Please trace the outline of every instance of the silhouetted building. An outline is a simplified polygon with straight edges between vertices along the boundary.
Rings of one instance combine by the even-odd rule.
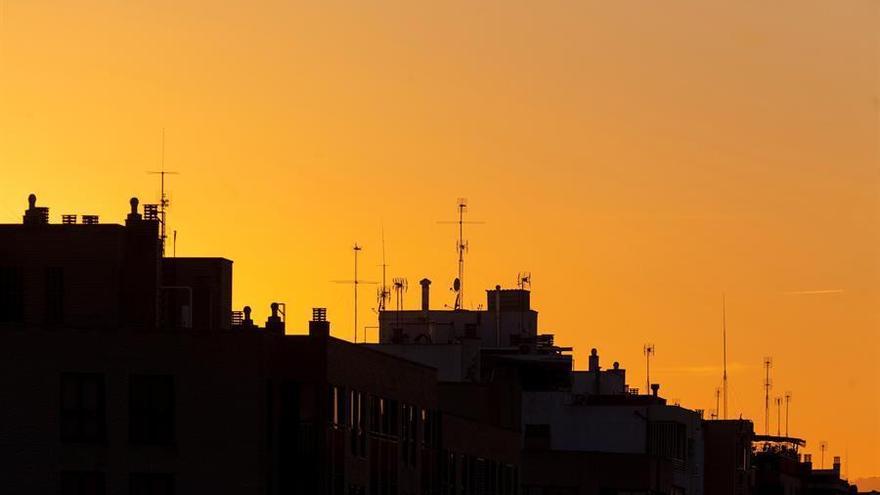
[[[0,484],[4,493],[52,493],[84,495],[111,493],[152,494],[190,493],[399,495],[425,493],[515,494],[519,483],[520,437],[516,421],[488,407],[484,414],[456,414],[465,408],[439,386],[434,368],[331,337],[324,310],[315,310],[307,335],[287,335],[284,306],[275,303],[263,328],[252,321],[249,308],[240,313],[231,311],[232,262],[221,258],[161,258],[157,221],[141,217],[135,199],[125,226],[48,222],[48,211],[31,198],[24,225],[0,225]]]
[[[423,282],[422,310],[384,311],[380,313],[379,344],[368,344],[375,349],[436,367],[441,380],[465,383],[486,383],[501,374],[517,382],[521,401],[521,420],[523,455],[522,483],[525,493],[534,494],[703,493],[703,451],[702,420],[699,413],[666,403],[658,394],[659,385],[648,395],[640,395],[626,384],[625,372],[616,362],[611,369],[602,369],[595,348],[589,357],[588,370],[574,370],[570,347],[556,346],[553,335],[538,333],[537,312],[530,308],[530,292],[524,289],[504,290],[499,287],[487,291],[486,310],[430,310],[427,280]]]
[[[751,494],[753,474],[752,463],[752,446],[755,436],[753,424],[750,420],[737,419],[733,420],[708,420],[703,422],[703,431],[705,446],[705,489],[703,493],[715,495],[747,495]]]
[[[781,437],[769,435],[756,435],[754,439],[754,465],[755,469],[754,494],[769,495],[799,493],[806,495],[840,495],[857,493],[857,487],[850,485],[841,475],[840,457],[834,457],[831,469],[815,469],[811,454],[802,455],[797,451],[806,444],[802,439],[790,437]]]

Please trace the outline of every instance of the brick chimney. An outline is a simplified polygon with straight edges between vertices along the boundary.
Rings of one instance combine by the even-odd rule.
[[[326,308],[312,308],[313,315],[312,319],[309,323],[309,335],[312,337],[329,337],[330,329],[330,323],[326,319]]]

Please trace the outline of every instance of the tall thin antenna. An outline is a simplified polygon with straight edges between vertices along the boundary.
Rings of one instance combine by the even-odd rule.
[[[655,354],[655,346],[652,344],[645,344],[643,348],[643,352],[646,357],[646,393],[651,390],[650,385],[651,385],[650,378],[650,362],[651,356]]]
[[[457,245],[458,261],[458,276],[453,285],[453,289],[456,293],[454,309],[462,309],[464,302],[464,277],[465,273],[464,256],[468,249],[468,244],[463,235],[463,224],[480,224],[485,223],[480,221],[464,221],[464,215],[467,211],[467,198],[459,198],[457,204],[458,213],[459,217],[457,221],[443,221],[437,223],[452,224],[457,224],[459,229],[459,233]]]
[[[770,374],[770,371],[772,367],[772,357],[764,357],[765,379],[764,378],[765,399],[765,426],[764,424],[765,435],[769,435],[770,421],[769,417],[770,409],[770,392],[772,385]]]
[[[340,283],[351,284],[353,285],[354,299],[353,315],[354,321],[354,343],[357,343],[358,339],[358,327],[357,323],[358,319],[358,288],[360,284],[376,284],[376,282],[360,280],[358,277],[358,254],[364,248],[355,242],[352,249],[354,256],[354,278],[351,280],[337,280],[333,282]]]
[[[820,461],[820,469],[824,469],[824,459],[825,453],[828,447],[828,442],[823,440],[824,441],[820,441],[820,456],[821,454]]]
[[[159,210],[161,250],[164,257],[166,241],[167,208],[171,205],[165,192],[165,175],[177,175],[179,172],[169,171],[165,171],[165,130],[163,127],[162,132],[161,155],[160,165],[161,163],[161,171],[148,171],[149,174],[160,175],[160,212]]]
[[[388,288],[386,281],[386,272],[388,266],[386,262],[385,235],[384,237],[384,225],[381,230],[382,254],[382,261],[381,265],[382,271],[382,277],[381,286],[378,293],[379,299],[379,312],[385,311],[387,307],[387,302],[390,297],[390,291]]]
[[[722,319],[723,341],[723,377],[722,381],[723,393],[723,419],[728,419],[728,385],[727,362],[727,338],[726,315],[726,296],[723,292],[722,297]]]
[[[788,437],[789,435],[789,416],[790,404],[792,397],[792,392],[786,392],[784,397],[785,399],[785,436]]]

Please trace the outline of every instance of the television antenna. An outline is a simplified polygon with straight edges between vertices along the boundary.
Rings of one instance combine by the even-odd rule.
[[[387,302],[390,298],[390,291],[386,282],[386,273],[388,265],[386,262],[386,254],[385,245],[384,226],[381,231],[382,251],[382,262],[380,266],[382,270],[382,279],[381,286],[377,289],[378,303],[378,311],[381,312],[387,310]]]
[[[161,157],[161,169],[158,171],[149,171],[146,173],[160,176],[160,195],[159,214],[160,228],[161,250],[163,257],[165,252],[167,216],[167,208],[171,205],[165,191],[165,175],[178,175],[179,173],[175,171],[165,171],[165,130],[163,127],[162,132]]]
[[[820,442],[820,469],[824,469],[824,461],[825,453],[827,450],[828,446],[828,442],[823,440],[821,441]]]
[[[352,249],[354,257],[354,278],[351,280],[335,280],[334,283],[349,284],[353,284],[354,300],[354,343],[357,343],[358,333],[358,328],[357,324],[358,318],[358,288],[360,284],[377,284],[377,282],[362,280],[358,278],[358,253],[364,249],[361,246],[355,242]]]
[[[724,293],[722,295],[722,320],[723,342],[723,375],[722,379],[723,397],[723,419],[727,420],[728,414],[728,385],[727,362],[727,338],[726,315],[726,297]]]
[[[531,287],[531,272],[520,272],[517,276],[517,285],[520,290],[525,290]]]
[[[463,231],[464,224],[481,224],[486,223],[481,221],[464,221],[464,215],[467,211],[467,198],[459,198],[457,203],[458,215],[459,217],[457,221],[440,221],[439,224],[457,224],[459,229],[459,235],[456,248],[458,255],[458,275],[453,284],[453,290],[456,294],[454,309],[462,309],[464,302],[464,277],[465,273],[464,266],[464,255],[469,250],[468,242],[464,240]]]
[[[651,385],[650,378],[650,362],[651,356],[655,355],[655,348],[654,344],[645,344],[643,348],[643,352],[646,357],[646,391],[651,390],[650,385]]]
[[[770,421],[769,417],[770,409],[770,391],[772,387],[772,382],[770,374],[770,371],[772,367],[772,357],[765,357],[764,360],[765,377],[764,381],[765,397],[765,423],[764,425],[765,435],[769,435]]]

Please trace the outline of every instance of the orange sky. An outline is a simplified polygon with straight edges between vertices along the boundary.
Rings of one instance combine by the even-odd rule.
[[[155,201],[159,184],[144,172],[159,167],[162,127],[166,128],[167,166],[182,173],[171,180],[171,228],[179,230],[178,255],[221,255],[235,260],[236,307],[250,303],[261,321],[271,300],[287,301],[294,326],[304,328],[311,306],[327,306],[337,336],[351,338],[351,289],[329,281],[351,277],[351,243],[363,243],[362,276],[379,278],[380,229],[385,228],[389,275],[434,279],[434,305],[452,303],[446,288],[455,274],[454,228],[435,221],[454,218],[456,197],[469,197],[472,217],[488,223],[469,229],[468,303],[480,304],[484,288],[514,285],[517,271],[530,270],[543,330],[576,347],[576,361],[583,367],[589,347],[598,347],[606,364],[618,359],[630,372],[630,383],[643,386],[642,344],[653,341],[657,349],[651,377],[663,384],[661,394],[694,408],[712,409],[719,378],[721,292],[727,293],[730,340],[731,414],[751,417],[762,430],[761,359],[774,356],[774,395],[793,392],[791,429],[818,455],[818,441],[828,440],[831,455],[848,455],[850,478],[880,473],[880,254],[880,98],[880,3],[876,0],[706,1],[405,1],[341,2],[142,0],[0,0],[0,222],[18,222],[32,190],[58,221],[61,213],[99,213],[104,221],[123,221],[130,195]],[[375,325],[373,288],[363,291],[360,320]],[[415,286],[406,304],[418,304]]]

